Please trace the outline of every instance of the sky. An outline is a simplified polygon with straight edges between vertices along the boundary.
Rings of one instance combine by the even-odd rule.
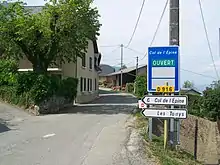
[[[119,47],[103,47],[103,46],[124,44],[125,45],[128,43],[134,28],[140,9],[143,0],[94,0],[94,4],[98,9],[101,16],[100,21],[102,25],[98,39],[99,48],[102,55],[102,63],[113,65],[120,65],[120,51]],[[199,0],[180,0],[180,68],[211,76],[217,78],[213,65],[206,38],[199,7]],[[167,0],[146,0],[142,15],[135,35],[130,46],[129,47],[140,52],[140,55],[128,49],[124,48],[124,64],[128,66],[134,66],[136,63],[136,57],[139,56],[139,64],[147,64],[147,57],[142,59],[148,48],[151,41],[166,1]],[[217,69],[220,74],[219,36],[220,20],[219,18],[220,10],[220,0],[202,0],[202,5],[212,51]],[[167,8],[154,43],[152,46],[168,46],[169,42],[169,8]],[[181,70],[181,84],[186,80],[193,81],[198,86],[211,83],[214,79],[201,76],[184,71]],[[42,0],[25,0],[30,5],[42,5],[46,2]]]

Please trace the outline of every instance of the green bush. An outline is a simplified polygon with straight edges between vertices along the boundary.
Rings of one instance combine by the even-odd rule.
[[[72,100],[76,97],[77,93],[78,79],[72,78],[69,78],[65,79],[61,81],[61,85],[59,89],[59,93],[60,95],[66,97],[64,98]]]
[[[11,104],[22,106],[24,106],[26,108],[30,106],[33,102],[30,97],[29,94],[30,93],[25,93],[21,95],[17,95],[16,92],[16,88],[12,86],[0,86],[0,99]]]
[[[127,83],[126,86],[126,92],[133,93],[134,91],[134,83]]]
[[[38,74],[34,72],[23,72],[23,73],[16,71],[18,70],[17,63],[11,60],[1,60],[0,63],[0,99],[4,101],[8,102],[12,104],[21,105],[27,107],[33,104],[38,104],[54,96],[61,96],[67,99],[72,100],[76,97],[77,91],[78,80],[74,78],[69,78],[62,80],[58,77],[54,75],[48,75]]]
[[[77,88],[78,80],[74,78],[69,78],[62,80],[60,80],[57,76],[51,75],[46,75],[38,74],[31,72],[27,72],[29,73],[22,73],[17,76],[18,77],[17,84],[17,94],[19,95],[28,92],[33,101],[37,104],[53,96],[62,96],[66,98],[67,99],[73,100],[75,97],[77,92]]]
[[[147,90],[146,77],[144,76],[137,76],[137,78],[135,80],[135,94],[136,94],[138,98],[142,98],[145,94]]]
[[[0,62],[0,86],[3,85],[14,85],[12,84],[16,83],[16,76],[18,68],[18,65],[16,61],[12,60],[7,60],[1,59]]]
[[[201,106],[202,112],[206,118],[208,118],[210,120],[215,121],[219,118],[220,118],[220,87],[218,83],[216,86],[217,87],[212,88],[208,88],[203,92],[204,96],[203,94],[203,100]]]
[[[201,117],[202,117],[205,115],[202,113],[201,106],[203,98],[202,96],[196,95],[192,95],[191,94],[187,95],[188,97],[188,112],[193,115]]]

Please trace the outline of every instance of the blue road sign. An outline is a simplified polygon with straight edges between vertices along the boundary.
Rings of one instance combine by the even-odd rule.
[[[163,86],[167,81],[169,86],[174,86],[175,88],[175,92],[179,92],[180,88],[180,80],[179,82],[180,77],[179,54],[179,47],[177,46],[171,46],[169,47],[149,47],[148,50],[148,71],[147,86],[148,92],[156,92],[156,87],[159,86]]]

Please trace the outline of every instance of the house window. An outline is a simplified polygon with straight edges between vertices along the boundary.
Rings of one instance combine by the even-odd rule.
[[[94,66],[96,69],[97,62],[97,58],[95,56],[94,61]]]
[[[89,60],[89,68],[92,69],[92,57],[90,57]]]
[[[90,79],[90,91],[92,91],[92,79]]]
[[[90,89],[90,79],[88,77],[87,82],[87,91],[91,90]]]
[[[84,91],[86,91],[86,78],[84,78]]]
[[[86,67],[86,55],[84,54],[81,59],[82,59],[82,66],[85,67]]]
[[[80,81],[80,90],[82,93],[83,89],[83,78],[81,76]]]
[[[95,92],[97,89],[97,82],[96,78],[94,84],[95,88]]]

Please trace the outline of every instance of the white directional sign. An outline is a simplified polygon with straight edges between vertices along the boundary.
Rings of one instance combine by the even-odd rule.
[[[188,103],[188,97],[186,96],[145,96],[142,100],[145,104],[150,105],[173,105],[186,106]]]
[[[182,119],[186,119],[187,117],[187,110],[185,109],[144,109],[142,112],[142,113],[145,117],[149,117],[164,118],[171,118]]]

